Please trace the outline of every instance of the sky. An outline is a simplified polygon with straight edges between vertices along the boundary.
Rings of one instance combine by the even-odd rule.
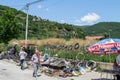
[[[41,17],[43,19],[48,19],[48,20],[57,22],[61,23],[65,23],[75,25],[81,26],[84,25],[91,25],[95,24],[99,22],[120,22],[120,0],[40,0],[39,2],[32,4],[29,7],[29,14],[35,16]],[[38,0],[0,0],[0,5],[8,6],[14,8],[18,9],[19,10],[23,9],[27,3],[30,3]],[[26,13],[26,10],[21,10]]]

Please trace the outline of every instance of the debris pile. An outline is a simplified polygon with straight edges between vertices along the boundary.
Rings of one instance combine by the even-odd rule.
[[[67,59],[57,58],[51,57],[47,57],[45,61],[44,59],[41,64],[40,72],[44,73],[49,76],[54,76],[65,77],[63,78],[67,77],[76,76],[87,74],[86,73],[91,71],[96,70],[97,66],[96,62],[92,60],[88,61],[82,60],[73,60]]]

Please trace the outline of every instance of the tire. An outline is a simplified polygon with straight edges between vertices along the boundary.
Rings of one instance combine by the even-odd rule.
[[[79,49],[79,43],[77,43],[74,45],[74,49]]]

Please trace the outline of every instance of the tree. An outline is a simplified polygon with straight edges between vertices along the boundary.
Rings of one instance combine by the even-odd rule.
[[[109,36],[107,32],[104,33],[104,38],[108,38]]]
[[[13,10],[9,9],[5,9],[7,10],[4,10],[0,17],[0,44],[2,42],[7,44],[8,42],[14,38],[17,38],[19,35],[19,27],[17,21],[17,19]]]

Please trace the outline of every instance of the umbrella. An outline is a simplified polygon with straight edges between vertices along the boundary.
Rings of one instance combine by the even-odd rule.
[[[90,53],[95,54],[101,54],[99,55],[108,54],[117,54],[118,52],[119,49],[120,51],[120,39],[114,38],[106,38],[108,39],[104,39],[100,41],[99,41],[96,43],[88,47],[87,51]]]

